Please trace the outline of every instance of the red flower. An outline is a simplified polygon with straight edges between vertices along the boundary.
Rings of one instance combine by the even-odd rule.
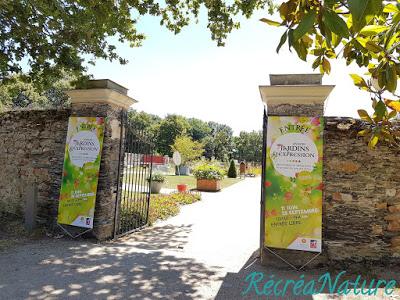
[[[270,181],[265,181],[265,187],[270,187],[272,184]]]
[[[317,190],[321,190],[322,192],[324,185],[323,187],[323,183],[321,183],[314,189]]]
[[[293,195],[293,193],[291,192],[286,192],[284,195],[284,197],[286,201],[290,201],[292,199]]]
[[[320,119],[316,117],[312,119],[311,122],[312,125],[316,126],[320,125]]]

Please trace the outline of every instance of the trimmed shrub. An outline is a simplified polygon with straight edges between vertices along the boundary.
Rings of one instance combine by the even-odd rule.
[[[230,178],[236,178],[237,176],[237,172],[235,164],[233,160],[231,160],[227,175],[229,179]]]

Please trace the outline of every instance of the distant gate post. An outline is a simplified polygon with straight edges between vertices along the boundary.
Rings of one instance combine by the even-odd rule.
[[[129,90],[108,79],[104,80],[90,80],[85,89],[80,89],[72,90],[67,92],[71,98],[72,106],[71,116],[98,117],[105,117],[105,129],[97,193],[95,209],[93,233],[97,239],[102,240],[113,237],[115,213],[115,206],[118,188],[121,183],[118,177],[118,169],[120,157],[121,131],[121,117],[122,113],[127,111],[130,106],[137,102],[137,101],[126,95]]]
[[[267,116],[323,117],[324,112],[324,104],[326,99],[334,87],[333,85],[322,85],[322,75],[318,74],[284,74],[280,75],[270,75],[270,86],[260,86],[259,88],[262,100],[267,108],[267,112],[264,116],[264,138],[263,165],[262,194],[260,220],[260,251],[262,265],[274,265],[279,260],[278,266],[283,262],[275,255],[278,255],[297,267],[302,266],[313,258],[313,254],[309,252],[281,249],[274,248],[274,254],[266,249],[264,241],[266,233],[265,228],[265,188],[264,181],[266,184],[265,168],[266,150]],[[324,252],[318,259],[313,262],[320,262],[324,257]]]

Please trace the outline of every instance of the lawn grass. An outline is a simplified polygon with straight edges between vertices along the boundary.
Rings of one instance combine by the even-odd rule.
[[[188,189],[195,189],[196,187],[196,183],[197,181],[195,177],[191,176],[166,175],[166,181],[163,187],[166,188],[172,189],[176,189],[178,184],[186,184],[188,187]],[[241,178],[224,178],[221,182],[221,187],[222,189],[234,184],[242,180]]]

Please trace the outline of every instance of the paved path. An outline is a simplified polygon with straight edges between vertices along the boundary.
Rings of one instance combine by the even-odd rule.
[[[179,215],[149,228],[118,241],[98,244],[83,240],[73,241],[64,239],[56,240],[47,240],[21,247],[0,255],[0,299],[74,299],[198,299],[211,299],[216,297],[227,273],[238,273],[258,246],[259,228],[259,193],[260,187],[259,178],[246,180],[225,189],[218,193],[203,193],[202,201],[183,207]]]

